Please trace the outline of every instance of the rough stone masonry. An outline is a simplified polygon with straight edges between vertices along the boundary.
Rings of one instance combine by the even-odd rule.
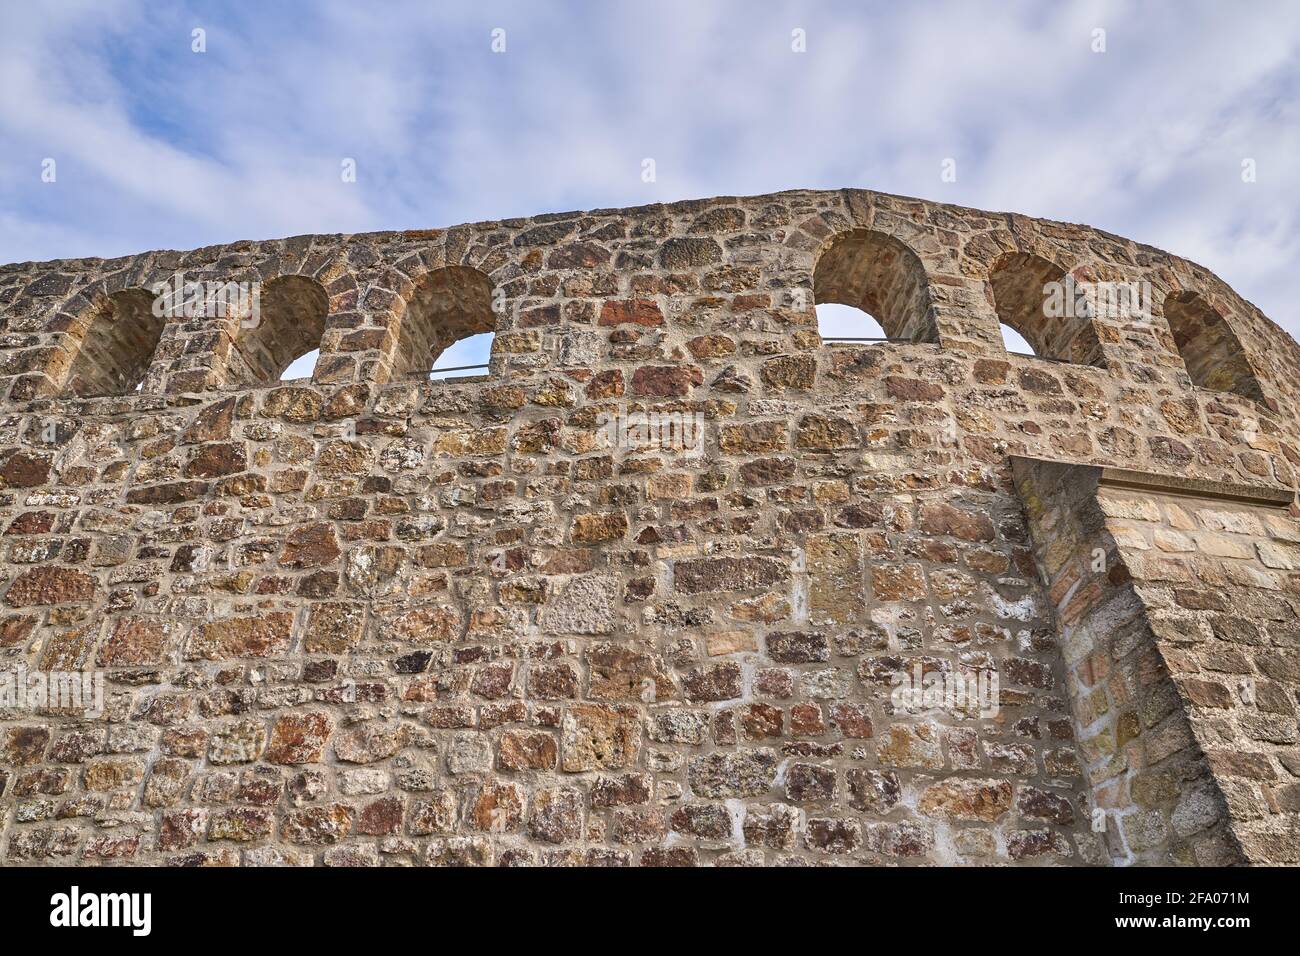
[[[1090,228],[851,189],[556,214],[423,231],[320,236],[0,267],[0,675],[11,675],[0,721],[0,858],[5,864],[366,865],[1067,865],[1300,863],[1300,521],[1294,503],[1300,455],[1300,348],[1277,326],[1200,265]],[[1150,314],[1044,309],[1045,287],[1070,283],[1146,283]],[[978,673],[998,678],[990,713],[895,695],[907,674],[940,679]],[[157,285],[251,283],[261,312],[159,311]],[[888,342],[824,342],[817,332],[816,303],[858,305],[882,323]],[[432,382],[426,373],[449,344],[479,332],[496,332],[488,374]],[[102,677],[102,712],[53,698],[57,674]],[[701,423],[700,444],[610,422]],[[319,347],[311,380],[279,381],[290,361]],[[1019,330],[1038,355],[1008,355],[998,325]]]

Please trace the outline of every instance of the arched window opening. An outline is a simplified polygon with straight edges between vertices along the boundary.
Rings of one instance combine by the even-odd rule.
[[[292,381],[312,378],[316,362],[320,353],[320,349],[314,349],[293,360],[280,376],[280,381]]]
[[[922,262],[913,251],[896,238],[875,231],[860,229],[838,235],[831,240],[819,257],[814,271],[813,292],[815,306],[838,305],[861,310],[876,320],[884,337],[915,341],[938,342],[937,327],[932,311],[927,279]],[[844,333],[853,337],[871,337],[868,332]]]
[[[1262,390],[1247,360],[1239,339],[1222,315],[1199,295],[1191,291],[1170,294],[1164,301],[1164,313],[1175,342],[1194,385],[1215,391],[1232,392],[1256,401],[1263,401]]]
[[[165,318],[154,314],[155,296],[143,289],[130,289],[118,292],[106,298],[85,317],[84,332],[70,367],[65,392],[81,397],[122,395],[137,391],[142,384],[165,324]]]
[[[1003,343],[1008,353],[1031,356],[1036,356],[1034,349],[1019,332],[1005,324],[1001,324],[1000,328]]]
[[[440,380],[486,373],[495,334],[488,332],[474,334],[451,344],[439,355],[434,366],[429,373],[430,380]]]
[[[1019,336],[1028,349],[1007,349],[1013,352],[1026,352],[1038,357],[1082,365],[1102,365],[1101,347],[1090,312],[1072,297],[1064,268],[1041,257],[1026,252],[1003,255],[993,266],[989,280],[992,302],[1000,322]]]
[[[321,285],[310,277],[291,275],[277,277],[262,285],[256,299],[257,311],[239,316],[239,325],[227,377],[232,384],[268,384],[280,380],[294,363],[319,348],[328,313],[328,297]]]
[[[884,329],[875,318],[863,310],[835,303],[824,303],[816,306],[819,334],[824,342],[843,341],[874,341],[887,339]]]
[[[426,375],[432,372],[451,372],[457,375],[486,371],[491,339],[496,327],[496,315],[492,308],[492,283],[485,274],[471,267],[449,266],[432,271],[418,279],[401,316],[392,369],[396,376]],[[429,377],[445,377],[440,374]]]

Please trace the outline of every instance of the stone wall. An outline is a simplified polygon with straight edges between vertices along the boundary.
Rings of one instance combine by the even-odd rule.
[[[1295,692],[1300,603],[1293,597],[1300,567],[1300,523],[1291,513],[1289,492],[1017,458],[1014,465],[1051,599],[1057,610],[1067,689],[1094,806],[1107,834],[1110,855],[1117,863],[1300,863],[1300,790],[1289,768],[1296,767]]]
[[[6,863],[385,864],[1083,864],[1210,861],[1210,830],[1224,852],[1274,838],[1293,798],[1295,657],[1282,614],[1300,607],[1300,579],[1277,566],[1236,614],[1258,628],[1256,701],[1204,720],[1192,696],[1171,703],[1198,738],[1208,803],[1232,811],[1182,840],[1133,837],[1098,753],[1097,722],[1081,719],[1078,670],[1032,518],[1013,485],[1011,457],[1181,475],[1294,493],[1300,353],[1285,334],[1200,266],[1084,227],[856,191],[828,191],[543,216],[420,232],[304,237],[133,257],[0,266],[2,598],[0,665],[105,677],[103,714],[15,706],[0,712],[0,846]],[[1151,283],[1156,310],[1149,319],[1046,319],[1026,304],[1052,276]],[[260,283],[261,314],[170,316],[158,326],[140,295],[182,271],[191,280]],[[894,685],[914,675],[997,674],[995,712],[900,704]],[[824,344],[816,333],[815,301],[867,306],[901,342]],[[433,383],[423,373],[452,340],[495,329],[488,375]],[[650,413],[702,435],[702,446],[610,427]],[[998,320],[1017,326],[1043,358],[1006,354]],[[276,382],[286,365],[319,343],[312,380]],[[1212,378],[1205,349],[1231,352],[1233,373]],[[1286,530],[1248,533],[1245,540],[1285,552]],[[1175,833],[1180,803],[1156,808]],[[1219,751],[1261,753],[1227,767]]]

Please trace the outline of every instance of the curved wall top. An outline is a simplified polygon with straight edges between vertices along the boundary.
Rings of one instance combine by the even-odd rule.
[[[0,861],[744,863],[790,861],[961,863],[1300,860],[1293,774],[1300,629],[1300,525],[1288,511],[1300,466],[1300,346],[1206,269],[1130,240],[1078,226],[851,189],[563,213],[421,231],[297,237],[136,256],[0,265],[0,665],[106,673],[104,712],[97,717],[0,708]],[[972,668],[1001,675],[997,715],[902,710],[891,695],[891,674],[956,674]],[[816,303],[863,305],[892,340],[868,344],[821,340]],[[431,382],[426,371],[455,340],[495,331],[487,373]],[[1016,326],[1040,356],[1007,354],[998,325]],[[319,346],[311,379],[277,381],[288,364]]]

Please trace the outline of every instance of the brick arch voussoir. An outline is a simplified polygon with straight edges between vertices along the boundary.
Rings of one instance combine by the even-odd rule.
[[[396,298],[390,306],[372,316],[372,320],[377,324],[381,323],[389,330],[381,358],[389,374],[395,374],[400,369],[407,371],[419,371],[415,366],[422,363],[398,354],[406,335],[415,338],[414,344],[421,352],[426,338],[433,342],[431,330],[403,329],[404,324],[412,320],[412,311],[420,288],[441,273],[450,270],[470,270],[483,278],[487,284],[489,297],[497,286],[492,275],[470,264],[446,263],[445,249],[443,256],[429,256],[430,263],[428,267],[410,276],[411,288],[409,292]],[[500,331],[502,327],[500,316],[495,316],[494,330]],[[431,265],[439,260],[445,264]],[[507,308],[502,314],[510,314]]]
[[[873,315],[891,337],[905,337],[904,332],[921,341],[936,341],[940,339],[937,308],[932,279],[932,269],[913,244],[915,237],[909,241],[892,232],[866,226],[850,226],[824,237],[812,253],[810,267],[806,275],[807,286],[813,294],[805,310],[815,310],[817,295],[818,275],[828,255],[838,248],[855,243],[883,243],[886,248],[901,255],[901,262],[896,262],[891,274],[904,273],[904,282],[915,276],[919,281],[918,300],[905,306],[903,314],[891,315],[877,302]]]
[[[99,311],[107,306],[109,299],[122,292],[139,289],[152,294],[157,283],[164,281],[171,276],[164,269],[119,269],[96,276],[70,292],[54,309],[52,318],[45,326],[45,331],[53,334],[55,343],[75,357]],[[171,322],[169,318],[165,320],[164,333]]]
[[[289,275],[295,275],[314,280],[324,291],[328,302],[325,324],[326,331],[335,326],[339,315],[356,310],[361,287],[355,268],[348,263],[345,255],[338,253],[316,262],[309,258],[305,259],[296,271],[282,273],[267,280]]]
[[[165,281],[162,270],[144,265],[97,275],[69,293],[57,307],[45,328],[52,346],[41,365],[30,370],[44,377],[47,383],[43,388],[51,394],[59,394],[69,387],[72,377],[98,321],[116,297],[127,294],[152,308],[157,294],[154,290],[159,282]],[[148,356],[141,356],[142,391],[146,394],[155,394],[157,377],[153,372],[160,359],[166,337],[173,323],[172,316],[162,315]]]
[[[1242,367],[1238,376],[1239,386],[1226,392],[1258,403],[1272,412],[1280,408],[1278,392],[1269,373],[1271,366],[1258,358],[1256,352],[1248,345],[1255,340],[1248,317],[1249,305],[1218,277],[1197,266],[1191,264],[1185,272],[1175,271],[1171,273],[1174,281],[1168,291],[1152,292],[1156,302],[1162,327],[1168,330],[1170,344],[1180,363],[1186,365],[1187,358],[1178,347],[1174,327],[1168,316],[1169,303],[1180,298],[1197,300],[1215,314],[1228,335],[1233,354],[1226,356],[1226,362],[1240,361]]]
[[[1087,241],[1046,236],[1036,227],[1011,230],[1016,247],[995,257],[989,264],[985,284],[986,299],[997,320],[1020,333],[1039,356],[1079,365],[1112,369],[1116,360],[1114,349],[1122,340],[1121,324],[1104,317],[1089,317],[1085,314],[1049,316],[1040,308],[1028,310],[1005,298],[1016,291],[1007,281],[1014,281],[1010,269],[1028,273],[1019,290],[1024,294],[1032,294],[1025,282],[1034,282],[1032,296],[1046,306],[1046,285],[1050,282],[1115,280],[1132,281],[1142,270],[1115,270],[1100,262]],[[1063,287],[1061,293],[1068,298],[1068,290]],[[1002,299],[999,303],[999,284],[1002,288]]]
[[[274,257],[234,273],[210,276],[212,281],[227,282],[254,281],[259,283],[259,297],[264,297],[267,289],[285,280],[304,280],[314,285],[324,296],[325,310],[320,348],[335,313],[335,303],[324,283],[320,281],[320,268],[309,268],[310,263],[299,255]],[[241,348],[241,338],[247,334],[255,334],[257,330],[244,328],[243,323],[246,316],[228,311],[225,316],[210,316],[205,321],[211,323],[209,331],[219,332],[226,342],[211,349],[210,381],[217,386],[232,385],[231,376],[237,367],[234,362],[236,352]],[[242,382],[241,387],[256,387],[276,384],[270,381]],[[276,321],[277,316],[262,314],[261,323]],[[265,313],[266,303],[261,300],[260,307]],[[255,371],[257,366],[250,366],[249,371]]]

